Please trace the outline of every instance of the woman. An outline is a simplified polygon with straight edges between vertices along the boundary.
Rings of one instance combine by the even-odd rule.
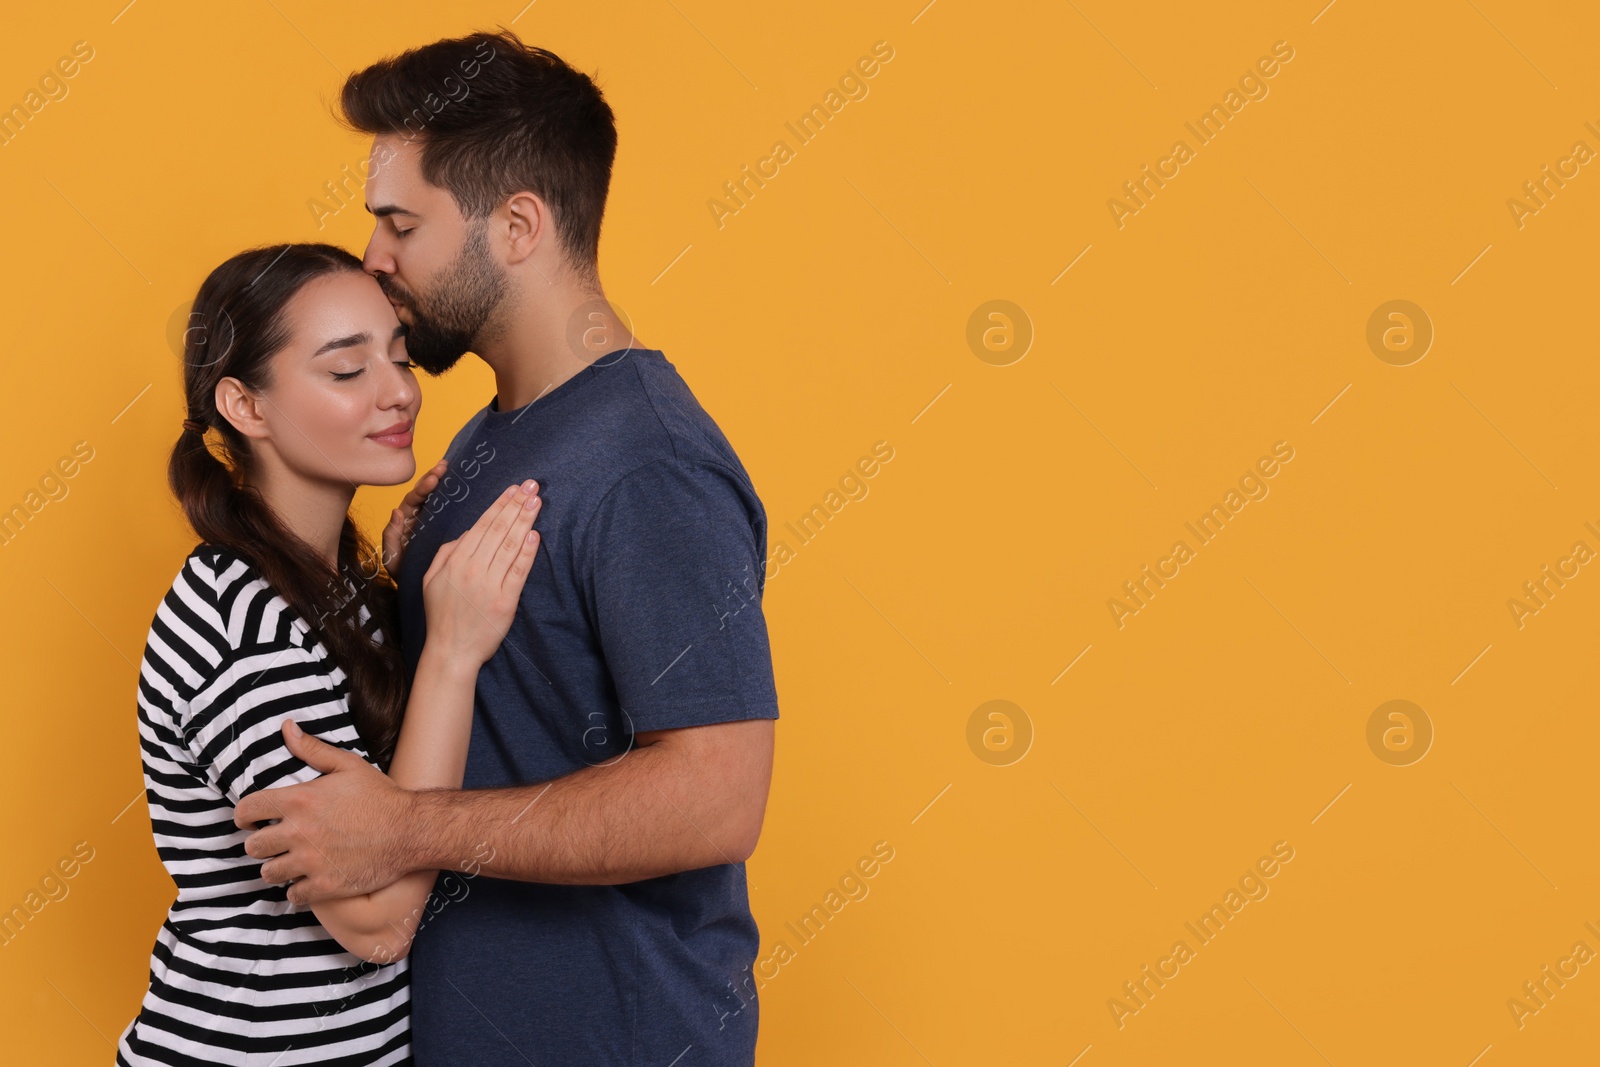
[[[536,550],[537,485],[508,487],[467,534],[441,548],[424,578],[428,638],[408,694],[393,624],[394,570],[417,510],[442,474],[442,462],[409,492],[384,533],[385,569],[347,513],[358,485],[406,483],[416,474],[410,439],[420,400],[394,309],[354,255],[330,245],[299,243],[246,251],[217,267],[199,289],[185,341],[186,427],[169,460],[169,483],[199,538],[154,616],[137,687],[139,730],[153,835],[179,893],[153,946],[148,994],[118,1043],[117,1064],[393,1064],[410,1062],[408,949],[438,872],[416,872],[378,892],[306,907],[288,903],[284,884],[267,885],[233,821],[233,807],[246,792],[308,780],[318,773],[287,752],[283,734],[298,727],[365,757],[407,788],[460,787],[471,725],[475,676],[506,633]]]

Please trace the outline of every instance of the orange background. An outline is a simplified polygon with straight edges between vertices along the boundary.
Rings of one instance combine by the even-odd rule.
[[[0,1028],[15,1062],[104,1063],[143,995],[151,942],[173,893],[148,834],[135,727],[135,669],[154,608],[193,539],[168,498],[163,469],[182,416],[170,326],[208,269],[244,246],[295,239],[365,247],[370,219],[354,204],[318,228],[307,203],[367,153],[327,115],[345,73],[406,47],[503,23],[597,77],[619,117],[621,143],[600,259],[608,296],[679,367],[753,472],[777,540],[881,440],[895,456],[769,579],[766,602],[783,713],[770,814],[750,874],[765,956],[794,950],[762,990],[762,1064],[1562,1064],[1592,1061],[1600,966],[1586,965],[1519,1028],[1506,1003],[1581,942],[1600,953],[1600,862],[1592,845],[1598,578],[1585,566],[1519,628],[1507,602],[1600,526],[1593,307],[1600,180],[1586,165],[1520,227],[1506,202],[1600,127],[1599,14],[1582,3],[1116,5],[812,4],[776,7],[697,0],[627,4],[330,5],[286,0],[235,5],[109,0],[9,12],[0,45],[0,105],[19,101],[81,39],[95,54],[0,152],[6,231],[0,509],[17,505],[80,440],[94,455],[0,552],[9,729],[0,771],[5,847],[0,909],[20,904],[81,840],[94,855],[0,952]],[[425,467],[494,389],[486,367],[469,361],[426,388],[416,452]],[[1395,367],[1367,345],[1368,318],[1388,300],[1411,300],[1435,330],[1421,361]],[[1185,531],[1281,440],[1295,453],[1209,545]],[[1186,930],[1281,840],[1294,854],[1209,945]],[[894,54],[808,145],[785,131],[881,40]],[[1208,145],[1186,130],[1281,40],[1294,54]],[[787,930],[882,840],[894,857],[805,945]],[[1391,699],[1419,706],[1435,736],[1420,761],[1410,752],[1368,747],[1368,720]],[[1195,555],[1120,629],[1106,603],[1183,539]],[[1107,203],[1181,138],[1195,155],[1119,228]],[[794,156],[720,228],[707,203],[782,138]],[[1183,939],[1195,956],[1120,1027],[1107,1003]],[[974,349],[968,320],[991,299],[1016,304],[1034,336],[1019,360],[1017,312]],[[397,490],[357,498],[373,531]],[[1007,721],[972,716],[993,699],[1016,705]]]

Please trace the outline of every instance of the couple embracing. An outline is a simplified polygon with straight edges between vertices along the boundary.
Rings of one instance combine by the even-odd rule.
[[[366,205],[376,224],[363,258],[328,244],[280,244],[241,252],[215,268],[198,288],[182,355],[186,418],[167,467],[171,488],[198,539],[154,613],[137,684],[138,733],[155,847],[178,889],[151,954],[149,992],[118,1042],[117,1064],[563,1064],[684,1066],[752,1064],[758,1021],[751,967],[759,947],[743,872],[764,820],[778,707],[760,595],[766,550],[765,511],[732,447],[662,352],[642,346],[601,294],[596,253],[618,136],[611,109],[589,77],[504,30],[436,42],[350,75],[339,98],[344,123],[372,138]],[[496,391],[420,480],[411,444],[422,401],[414,366],[439,376],[470,351],[494,370]],[[375,546],[349,514],[357,487],[410,485]]]

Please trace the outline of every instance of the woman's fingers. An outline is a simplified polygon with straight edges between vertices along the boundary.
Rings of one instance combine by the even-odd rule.
[[[441,459],[432,469],[416,482],[393,511],[382,537],[385,565],[392,568],[397,566],[414,527],[417,513],[429,495],[439,482],[447,465],[447,460]]]
[[[495,500],[488,505],[473,525],[458,538],[463,560],[469,560],[474,557],[485,534],[500,516],[507,513],[507,507],[519,490],[517,486],[513,485],[504,490]]]
[[[507,574],[507,586],[513,582],[519,585],[525,581],[531,570],[540,542],[540,536],[538,531],[530,529],[524,538],[517,555],[510,565]]]
[[[528,542],[528,536],[542,506],[542,497],[533,496],[520,498],[521,504],[501,538],[497,549],[487,568],[488,588],[497,591],[505,585],[506,576],[512,565],[517,561]]]
[[[526,501],[537,491],[537,484],[531,478],[512,488],[511,493],[486,511],[486,515],[480,518],[480,524],[487,521],[477,540],[471,548],[473,562],[487,570],[498,552],[509,528],[517,521]]]
[[[444,543],[436,553],[424,577],[425,586],[432,579],[436,572],[442,570],[459,546],[459,540]]]
[[[408,516],[419,508],[441,479],[448,461],[442,458],[438,463],[421,477],[402,499],[400,510]]]

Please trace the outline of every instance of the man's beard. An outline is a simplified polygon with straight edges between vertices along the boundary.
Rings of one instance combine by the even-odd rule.
[[[405,291],[385,273],[376,276],[385,294],[410,310],[412,320],[407,329],[406,346],[409,359],[432,376],[439,376],[454,366],[473,345],[504,298],[508,282],[489,257],[486,220],[470,226],[468,235],[457,258],[439,273],[427,295]]]

